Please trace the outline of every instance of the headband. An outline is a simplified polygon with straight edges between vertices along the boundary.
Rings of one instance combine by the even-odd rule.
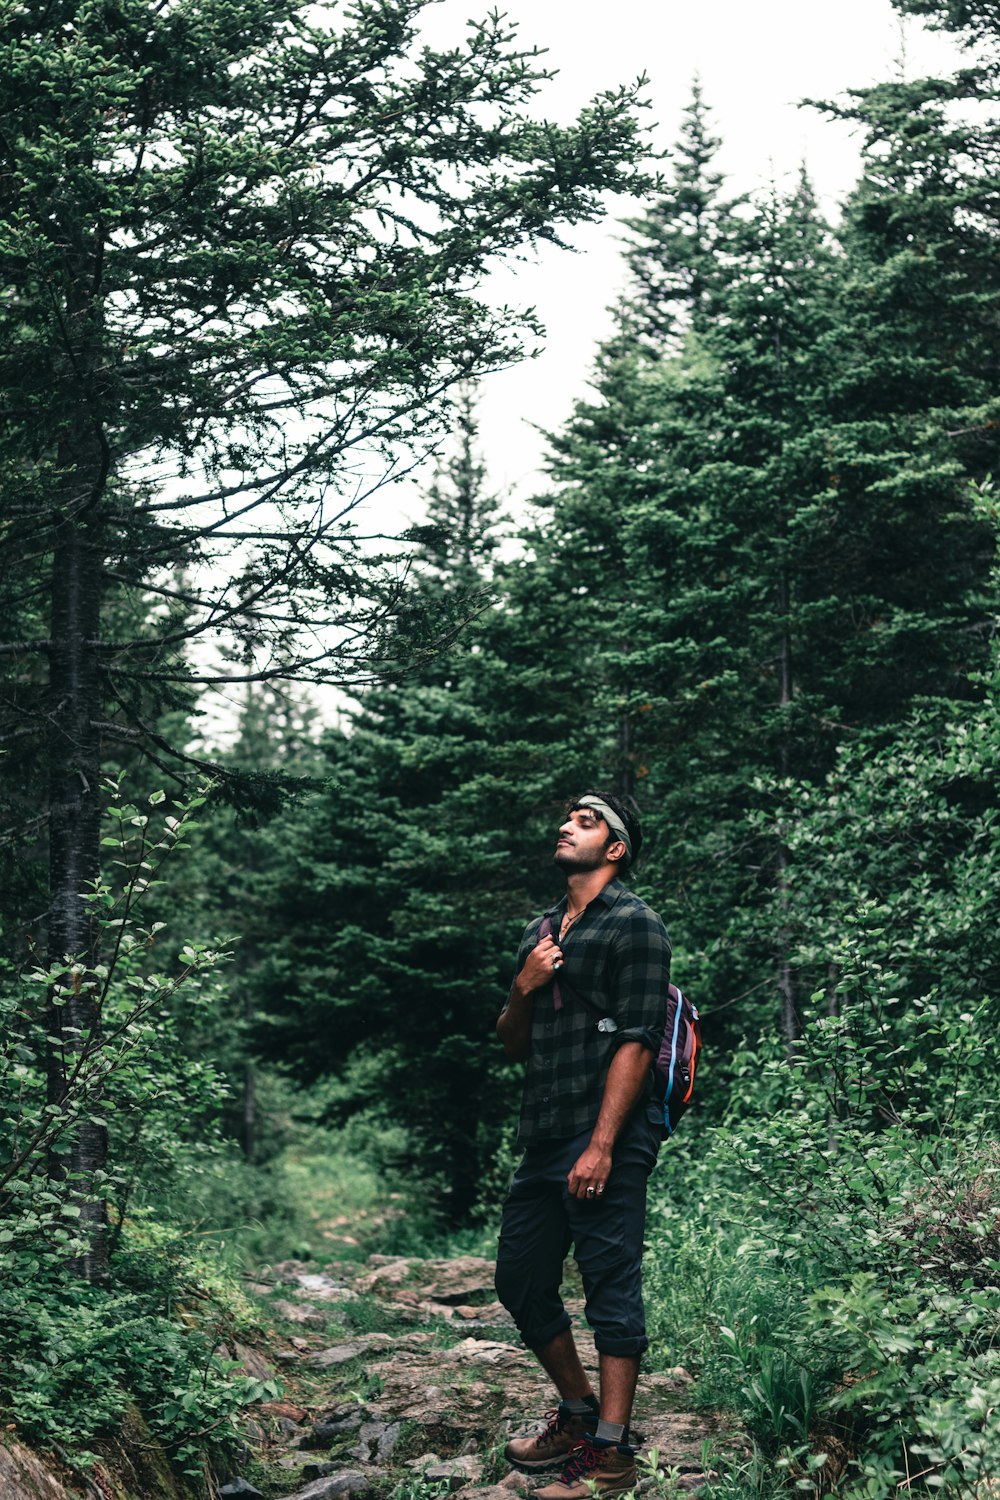
[[[601,799],[595,796],[585,796],[577,800],[575,806],[579,808],[587,808],[599,814],[607,824],[609,828],[626,846],[627,857],[631,862],[632,854],[632,848],[631,839],[624,824],[619,816]]]

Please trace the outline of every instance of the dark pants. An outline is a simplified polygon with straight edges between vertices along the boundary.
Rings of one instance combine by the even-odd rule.
[[[565,1259],[572,1244],[586,1293],[586,1319],[594,1331],[597,1351],[614,1356],[640,1356],[647,1348],[641,1280],[647,1178],[655,1162],[660,1139],[640,1108],[626,1125],[614,1149],[611,1172],[602,1197],[582,1200],[569,1195],[567,1180],[569,1172],[590,1141],[591,1129],[573,1138],[530,1145],[515,1174],[503,1210],[496,1271],[496,1293],[514,1319],[525,1345],[538,1350],[572,1325],[559,1293]]]

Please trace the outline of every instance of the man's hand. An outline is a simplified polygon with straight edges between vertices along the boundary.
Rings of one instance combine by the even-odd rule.
[[[508,1001],[497,1022],[496,1030],[507,1057],[514,1061],[526,1061],[530,1051],[534,993],[556,977],[562,964],[562,952],[555,940],[549,936],[542,939],[528,955],[513,984]]]
[[[562,953],[553,936],[547,936],[540,941],[528,955],[514,983],[514,990],[525,996],[549,983],[557,975],[562,964]]]
[[[626,1041],[620,1045],[610,1063],[599,1116],[588,1146],[575,1163],[567,1179],[570,1194],[580,1199],[596,1202],[603,1194],[611,1171],[613,1147],[627,1119],[643,1092],[653,1054],[637,1041]]]
[[[568,1176],[568,1186],[570,1194],[580,1199],[595,1201],[602,1196],[611,1171],[612,1154],[610,1149],[601,1149],[591,1142],[575,1163]]]

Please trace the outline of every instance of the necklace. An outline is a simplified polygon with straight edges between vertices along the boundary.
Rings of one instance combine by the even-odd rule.
[[[586,909],[586,906],[571,916],[565,916],[560,928],[560,942],[564,939],[569,930],[579,919],[583,914]]]

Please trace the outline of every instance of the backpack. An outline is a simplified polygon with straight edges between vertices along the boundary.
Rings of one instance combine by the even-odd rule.
[[[699,1011],[677,986],[669,984],[666,1019],[663,1037],[653,1067],[663,1117],[661,1127],[663,1140],[670,1137],[692,1098],[697,1065],[702,1046]],[[569,988],[564,979],[553,978],[553,990],[555,1009],[562,1008],[562,989],[576,996],[592,1010],[597,1010],[592,1002]],[[539,929],[539,939],[552,935],[553,929],[547,914]]]
[[[663,1039],[654,1066],[654,1072],[662,1092],[663,1112],[662,1130],[665,1139],[671,1135],[691,1100],[694,1088],[696,1069],[702,1045],[699,1011],[677,986],[670,984],[668,990],[667,1015]]]

